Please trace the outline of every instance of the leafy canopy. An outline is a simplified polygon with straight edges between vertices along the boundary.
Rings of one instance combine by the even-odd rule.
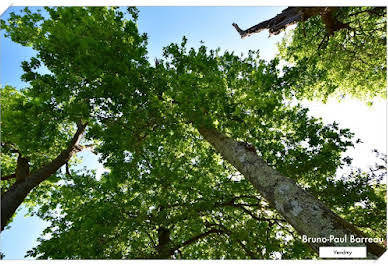
[[[386,98],[386,9],[373,7],[341,7],[335,15],[337,20],[343,24],[347,24],[346,28],[336,31],[333,35],[329,35],[320,16],[313,17],[304,22],[300,22],[294,30],[279,45],[280,58],[290,64],[284,68],[285,76],[285,87],[289,87],[289,92],[299,98],[326,100],[331,95],[340,98],[350,96],[370,102],[377,97]]]
[[[26,10],[20,15],[12,14],[7,22],[1,21],[2,27],[14,42],[34,47],[38,55],[22,65],[25,72],[23,78],[30,83],[22,92],[5,86],[2,90],[4,102],[2,130],[7,129],[6,137],[11,144],[31,153],[32,158],[39,152],[50,155],[57,141],[60,148],[71,135],[70,129],[80,120],[89,122],[85,140],[99,143],[96,149],[109,172],[97,181],[93,172],[72,170],[71,176],[58,173],[59,182],[40,187],[33,192],[34,203],[39,205],[38,215],[52,224],[44,231],[50,235],[49,239],[40,238],[40,244],[27,255],[40,258],[146,258],[167,256],[169,252],[177,258],[273,258],[278,251],[285,258],[307,258],[315,256],[300,240],[291,227],[253,189],[251,185],[215,153],[196,130],[204,125],[210,125],[240,141],[250,143],[268,164],[293,179],[327,204],[344,217],[374,229],[376,236],[384,232],[383,223],[372,223],[373,216],[364,216],[366,209],[361,206],[372,206],[377,215],[383,217],[384,188],[373,175],[362,172],[340,180],[335,177],[336,169],[350,163],[350,159],[343,160],[342,153],[352,146],[352,133],[334,123],[326,126],[320,119],[310,117],[307,110],[298,105],[292,105],[285,97],[287,87],[277,68],[278,60],[267,62],[260,60],[258,52],[251,51],[244,57],[207,49],[203,44],[199,49],[188,49],[184,37],[181,44],[171,44],[164,49],[164,55],[154,67],[147,60],[146,35],[138,32],[136,25],[137,11],[129,7],[130,18],[119,8],[46,8],[46,16]],[[37,130],[27,141],[23,138],[30,127]],[[15,157],[9,157],[9,171],[15,167]],[[43,73],[38,67],[47,67],[48,73]],[[43,143],[48,136],[52,141]],[[45,123],[39,123],[40,116]],[[41,143],[46,149],[39,149]]]

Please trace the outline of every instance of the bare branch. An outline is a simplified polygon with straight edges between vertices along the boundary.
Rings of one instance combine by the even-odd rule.
[[[291,7],[284,9],[281,13],[274,17],[268,20],[262,22],[245,30],[241,30],[237,24],[235,23],[232,24],[240,35],[242,39],[251,35],[255,33],[259,33],[263,30],[268,29],[271,34],[278,34],[283,29],[290,25],[294,24],[302,19],[302,15],[300,12],[301,8],[297,7]]]
[[[334,16],[339,7],[289,7],[284,9],[281,13],[270,19],[262,22],[247,29],[243,30],[235,23],[232,24],[236,30],[240,35],[242,39],[256,33],[258,33],[268,28],[270,34],[278,35],[283,29],[289,26],[297,23],[301,21],[305,21],[311,17],[317,16],[321,16],[323,22],[324,22],[327,32],[331,35],[336,31],[345,28],[349,28],[348,23],[343,23],[337,20]]]

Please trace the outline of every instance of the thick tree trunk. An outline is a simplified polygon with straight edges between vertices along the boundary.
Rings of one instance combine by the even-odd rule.
[[[155,258],[158,259],[167,259],[171,258],[172,254],[172,251],[170,250],[170,246],[169,246],[171,241],[170,238],[170,230],[162,226],[158,229],[158,245],[156,248],[158,253]]]
[[[330,36],[336,31],[343,28],[347,28],[348,24],[344,24],[337,20],[334,15],[338,8],[339,7],[289,7],[284,9],[281,13],[270,19],[262,22],[245,30],[241,30],[237,24],[235,23],[232,24],[238,32],[242,38],[247,37],[255,33],[259,33],[263,30],[268,29],[270,34],[279,34],[283,29],[300,21],[305,21],[311,17],[316,16],[321,16],[324,23],[327,31]]]
[[[291,224],[300,235],[304,235],[311,238],[329,238],[330,236],[341,237],[348,236],[348,243],[310,243],[310,245],[317,253],[320,246],[367,246],[368,258],[376,258],[380,256],[385,252],[385,248],[377,244],[372,243],[358,244],[349,242],[350,235],[357,237],[367,237],[355,227],[334,213],[320,201],[312,195],[301,188],[291,179],[282,175],[274,169],[268,166],[264,160],[258,156],[255,150],[250,147],[245,143],[239,142],[218,132],[217,130],[201,128],[199,130],[201,134],[225,159],[235,166],[238,171],[243,174],[271,205],[274,208]]]
[[[32,190],[49,177],[53,174],[69,160],[75,153],[79,152],[83,148],[78,144],[86,127],[86,124],[79,124],[76,132],[69,144],[67,149],[63,151],[53,160],[48,164],[35,171],[21,180],[16,181],[10,188],[1,198],[1,231],[3,231],[8,222],[15,212],[18,207],[20,206],[31,190]]]

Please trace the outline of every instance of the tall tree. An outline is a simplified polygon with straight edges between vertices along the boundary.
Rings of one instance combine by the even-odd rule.
[[[181,143],[204,142],[207,149],[196,150],[198,158],[183,157],[188,161],[205,160],[211,144],[223,157],[203,166],[209,169],[218,169],[215,162],[229,163],[243,175],[245,182],[249,181],[268,203],[266,210],[282,216],[298,233],[313,237],[332,235],[339,237],[351,233],[358,236],[365,236],[362,232],[344,220],[327,207],[321,194],[328,188],[329,180],[333,180],[337,168],[343,166],[342,152],[352,145],[351,133],[335,124],[325,125],[318,119],[309,117],[306,109],[289,104],[285,99],[284,79],[280,77],[276,60],[269,63],[260,60],[257,52],[250,52],[244,59],[227,52],[221,55],[218,51],[208,51],[204,45],[197,50],[186,48],[186,39],[179,45],[173,44],[165,48],[164,57],[152,68],[146,57],[146,36],[138,33],[135,22],[137,14],[133,8],[128,9],[134,20],[126,20],[123,12],[116,8],[46,8],[47,18],[27,10],[21,15],[12,14],[8,22],[2,22],[2,26],[13,40],[24,45],[32,45],[38,53],[37,57],[24,64],[25,78],[31,85],[29,91],[69,117],[82,119],[88,123],[87,139],[101,141],[96,149],[107,167],[114,171],[127,160],[140,162],[106,177],[109,182],[130,182],[134,178],[149,175],[152,182],[140,181],[146,188],[139,190],[153,198],[156,190],[159,197],[164,198],[165,183],[155,179],[167,177],[162,160],[154,162],[148,157],[150,150],[156,155],[165,140],[167,145],[173,147],[182,145],[181,150],[166,149],[170,156],[168,162],[190,152],[192,146]],[[175,245],[189,244],[200,239],[201,234],[225,233],[234,232],[224,225],[211,223],[210,231],[195,231],[183,239],[173,239],[173,233],[166,214],[167,205],[153,204],[161,218],[159,222],[151,231],[159,240],[152,250],[146,250],[144,254],[167,257],[180,248]],[[61,219],[60,243],[80,230],[78,225],[92,228],[96,232],[103,228],[92,224],[93,220],[78,211],[66,209],[69,221]],[[50,257],[67,257],[65,253],[52,253],[52,244],[32,254]],[[369,257],[380,256],[385,249],[376,244],[367,244]],[[171,177],[189,176],[189,167],[178,170]],[[36,69],[40,62],[47,66],[51,74],[41,74]],[[87,252],[82,255],[70,248],[68,257],[95,256]],[[81,218],[89,223],[72,225],[73,216]],[[106,192],[112,187],[107,187],[96,197],[110,199]],[[204,190],[199,178],[192,186],[199,190]],[[121,194],[114,203],[119,204],[126,201]],[[232,198],[242,196],[240,192],[234,194],[224,193]],[[62,196],[54,193],[53,203]],[[67,205],[76,209],[77,201]],[[246,250],[239,244],[246,254],[257,252]],[[316,252],[319,246],[313,243],[312,247]],[[115,247],[123,247],[125,239]],[[207,198],[213,194],[205,189]],[[301,188],[311,188],[310,194]],[[189,195],[190,189],[185,186],[184,190]],[[125,257],[126,252],[123,248],[121,256]],[[343,213],[334,209],[343,216],[351,212]],[[141,203],[135,200],[133,207]],[[145,164],[151,160],[151,167]],[[363,190],[369,190],[364,183]],[[139,241],[145,241],[144,234]]]
[[[244,31],[239,28],[237,24],[233,24],[243,38],[266,29],[272,34],[277,34],[290,25],[297,23],[296,28],[285,37],[279,47],[280,58],[290,64],[284,68],[284,86],[289,88],[289,93],[294,96],[311,99],[327,100],[328,96],[333,95],[340,99],[346,96],[352,96],[372,103],[376,97],[386,98],[386,7],[289,7],[276,16]]]
[[[270,167],[260,154],[264,150],[258,145],[254,145],[249,141],[263,142],[266,137],[256,135],[257,124],[264,124],[268,121],[265,116],[271,116],[271,127],[265,129],[277,131],[282,134],[293,132],[297,135],[307,134],[299,128],[295,128],[299,118],[303,124],[310,120],[302,114],[297,118],[293,117],[289,106],[282,101],[279,86],[284,84],[277,79],[276,66],[270,65],[265,67],[264,63],[255,64],[254,52],[250,54],[245,60],[227,54],[219,56],[211,50],[208,54],[205,47],[201,47],[197,52],[192,49],[186,52],[184,39],[181,47],[172,45],[166,49],[165,53],[171,61],[167,66],[173,77],[170,81],[172,90],[171,96],[178,104],[181,112],[186,114],[186,118],[198,129],[201,135],[255,187],[270,204],[274,208],[302,235],[314,238],[331,235],[341,237],[352,234],[361,237],[365,237],[363,233],[331,211],[317,199],[313,196],[306,192],[291,179],[286,176],[291,174],[276,170],[276,162]],[[318,157],[324,154],[336,153],[352,143],[346,141],[342,142],[340,135],[346,135],[346,130],[338,133],[329,130],[326,140],[333,138],[328,144],[318,148],[316,140],[308,141],[309,148],[314,150],[314,155]],[[379,256],[386,250],[377,244],[367,245],[371,256],[375,255]],[[189,102],[184,98],[180,98],[181,90],[177,91],[173,88],[190,88],[185,96],[197,100]],[[319,124],[311,121],[311,126],[315,127],[308,139],[313,139],[317,137]],[[237,114],[234,118],[230,119],[230,112],[225,111],[225,106],[231,106]],[[282,118],[278,129],[273,122],[278,114]],[[270,102],[274,105],[266,108],[259,105],[263,102],[265,96],[265,104]],[[317,252],[322,243],[311,245]],[[302,171],[294,165],[295,175]],[[276,148],[272,148],[267,151],[275,154]],[[233,127],[234,122],[240,122],[238,128]],[[286,140],[290,141],[294,138],[288,135]],[[302,164],[309,163],[307,157]],[[292,121],[292,125],[287,123],[288,118]],[[245,140],[243,142],[233,139],[238,138]],[[285,150],[294,148],[285,146]],[[257,79],[257,75],[261,75],[261,79]],[[228,136],[220,132],[228,132]],[[242,122],[247,127],[242,127]],[[262,82],[255,84],[258,80]]]
[[[93,125],[101,119],[109,119],[109,110],[117,110],[121,106],[110,101],[109,94],[127,95],[121,100],[128,102],[132,92],[123,90],[123,84],[136,95],[140,88],[135,92],[136,75],[131,74],[142,72],[136,67],[146,64],[144,42],[146,37],[138,35],[135,23],[136,12],[129,8],[134,20],[123,20],[123,13],[114,11],[117,9],[85,8],[86,9],[44,8],[50,17],[47,21],[39,12],[34,13],[26,8],[22,17],[11,12],[8,22],[1,21],[1,26],[12,40],[26,46],[31,46],[38,52],[36,57],[22,63],[24,73],[22,79],[31,85],[21,93],[6,87],[2,91],[2,146],[9,146],[5,155],[10,161],[9,172],[3,170],[2,185],[6,191],[2,196],[2,212],[1,229],[2,231],[17,209],[31,191],[56,172],[61,167],[65,165],[74,154],[84,148],[79,142],[87,127],[89,131],[93,131]],[[117,69],[128,72],[125,76],[117,77]],[[67,136],[76,123],[77,129],[72,137]],[[97,49],[104,54],[98,59],[93,51]],[[15,157],[10,153],[16,153],[19,157],[18,162],[24,161],[24,164],[16,163]],[[104,32],[106,25],[112,25],[112,31]],[[121,91],[110,89],[111,87],[121,87]],[[47,68],[46,72],[42,71],[41,65]],[[88,96],[93,90],[93,100]],[[120,112],[132,106],[126,105]],[[92,141],[92,137],[87,137],[88,142]],[[44,194],[38,190],[36,194]],[[28,171],[22,170],[22,165]]]

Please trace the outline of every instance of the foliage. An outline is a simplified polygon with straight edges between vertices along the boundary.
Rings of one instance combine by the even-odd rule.
[[[284,68],[285,86],[289,88],[289,93],[299,98],[326,100],[328,96],[333,95],[340,99],[346,96],[350,96],[372,102],[375,97],[386,98],[386,9],[371,7],[342,7],[337,11],[336,19],[342,23],[348,24],[348,27],[337,31],[330,37],[320,16],[315,16],[304,22],[298,24],[288,37],[284,39],[279,46],[280,58],[290,64]]]
[[[99,142],[96,149],[109,172],[97,181],[93,172],[73,171],[71,175],[58,173],[59,182],[41,185],[32,195],[33,202],[40,206],[36,214],[51,223],[37,247],[29,252],[29,256],[40,258],[149,258],[168,257],[170,250],[175,258],[273,258],[280,254],[283,258],[313,258],[314,254],[300,239],[293,230],[233,167],[221,159],[202,138],[197,129],[208,124],[240,141],[249,143],[268,164],[310,190],[346,218],[353,217],[355,222],[373,228],[378,236],[384,232],[383,223],[371,223],[373,218],[357,207],[358,202],[375,206],[375,212],[383,203],[384,186],[378,183],[371,187],[372,178],[366,173],[352,175],[352,179],[336,180],[336,169],[349,164],[341,156],[347,148],[353,146],[352,133],[336,124],[326,125],[318,118],[309,117],[306,109],[291,104],[286,100],[284,80],[277,69],[278,60],[267,62],[260,60],[258,52],[250,51],[245,57],[209,50],[203,45],[198,49],[187,49],[185,37],[181,44],[172,44],[164,49],[164,57],[153,67],[147,60],[146,35],[138,32],[136,25],[137,11],[132,8],[128,8],[131,18],[119,8],[46,8],[47,17],[26,9],[22,15],[11,14],[10,19],[0,23],[14,42],[34,47],[38,55],[23,64],[24,80],[29,82],[29,87],[20,92],[8,87],[2,88],[2,99],[5,139],[33,157],[39,159],[38,152],[51,157],[71,135],[74,124],[81,120],[89,122],[85,141]],[[15,158],[5,153],[6,170],[10,172],[15,166]],[[48,73],[42,73],[39,67],[47,67]],[[343,195],[349,195],[349,201],[344,202]],[[361,191],[354,194],[350,187]]]
[[[97,182],[92,175],[76,175],[58,190],[53,190],[52,200],[43,205],[39,212],[39,216],[53,222],[46,232],[52,235],[49,240],[43,240],[40,245],[28,254],[42,258],[148,258],[157,257],[158,229],[164,228],[170,231],[170,248],[176,247],[174,254],[175,258],[250,258],[243,247],[247,247],[257,258],[270,258],[272,252],[281,250],[281,241],[276,238],[276,232],[283,227],[286,233],[292,230],[274,213],[265,214],[259,211],[267,204],[262,199],[245,180],[232,180],[233,169],[221,161],[217,155],[212,152],[207,144],[202,142],[182,141],[176,146],[171,146],[168,139],[163,139],[158,147],[149,147],[140,160],[129,157],[125,162],[109,163],[112,170]],[[182,244],[193,237],[212,229],[225,230],[225,233],[214,233],[189,245]],[[55,248],[62,245],[63,249]]]
[[[345,219],[361,229],[372,237],[382,236],[386,235],[386,187],[385,182],[387,173],[386,169],[387,155],[374,150],[376,157],[376,161],[375,165],[366,170],[348,166],[341,176],[330,177],[325,180],[317,179],[313,182],[308,183],[308,190],[322,200],[328,206],[333,210],[342,215]],[[339,195],[336,197],[327,197],[323,195]]]
[[[55,105],[48,102],[43,102],[41,98],[34,96],[31,90],[27,89],[19,91],[10,86],[6,86],[0,89],[1,97],[1,137],[2,151],[0,156],[1,160],[1,173],[3,177],[15,173],[16,164],[17,158],[19,153],[29,160],[30,168],[31,172],[46,164],[50,160],[57,156],[60,151],[66,147],[67,142],[71,139],[72,135],[75,131],[75,125],[64,117],[57,113]],[[44,186],[38,189],[28,198],[26,202],[31,207],[35,205],[35,198],[46,194],[46,189],[43,187],[48,187],[59,180],[54,174]],[[15,181],[15,179],[10,179],[1,182],[1,190],[3,194]]]
[[[22,63],[23,72],[22,79],[29,83],[29,87],[19,92],[8,86],[1,89],[2,99],[2,142],[15,149],[30,161],[31,172],[37,169],[59,154],[65,147],[75,130],[75,124],[81,121],[89,122],[88,131],[92,131],[94,123],[109,117],[111,110],[116,110],[116,116],[122,103],[113,103],[108,94],[114,94],[126,103],[129,101],[123,95],[130,97],[129,89],[136,95],[131,77],[136,77],[138,72],[131,74],[138,65],[149,63],[145,60],[145,36],[139,35],[134,21],[137,17],[137,10],[128,7],[128,12],[134,20],[123,19],[124,13],[114,8],[56,8],[44,7],[51,19],[46,19],[38,12],[32,12],[26,7],[21,15],[11,12],[8,21],[1,21],[1,27],[12,40],[26,46],[30,46],[37,51],[36,57]],[[12,174],[15,170],[16,154],[10,150],[3,149],[2,162],[6,162],[3,174]],[[41,196],[46,194],[41,185],[29,196],[31,205]],[[117,77],[117,69],[124,70],[116,62],[123,62],[128,78]],[[3,191],[10,187],[14,180],[2,182]],[[83,142],[93,142],[98,140],[88,136]],[[107,25],[111,25],[116,30],[104,31]],[[104,60],[95,61],[98,56],[97,49]],[[115,93],[111,86],[122,88]],[[126,84],[128,89],[126,92],[121,84]],[[94,95],[93,101],[90,100],[89,95]],[[122,51],[126,58],[116,51]],[[134,105],[125,104],[129,108]],[[58,180],[52,177],[52,181]]]
[[[74,129],[71,124],[58,114],[54,118],[55,106],[46,102],[41,101],[41,98],[32,96],[30,90],[25,90],[19,91],[9,86],[5,86],[1,91],[2,123],[2,138],[4,156],[6,156],[17,151],[30,158],[32,167],[37,167],[46,160],[52,158],[53,154],[59,151],[70,138],[71,134]]]
[[[182,142],[172,148],[167,139],[157,149],[149,148],[147,156],[143,156],[139,162],[127,154],[127,161],[110,164],[112,171],[104,176],[97,182],[92,174],[75,175],[65,178],[66,184],[51,191],[52,195],[51,199],[42,204],[38,216],[51,222],[38,246],[27,254],[42,259],[48,258],[67,259],[91,258],[112,259],[149,258],[158,257],[158,229],[163,228],[170,230],[170,247],[176,248],[173,253],[176,259],[203,258],[250,258],[269,259],[279,255],[284,259],[314,257],[312,251],[303,243],[293,230],[252,188],[244,179],[240,179],[229,165],[219,159],[205,144],[199,141],[187,143]],[[354,174],[339,180],[333,179],[321,183],[327,187],[318,190],[318,194],[329,206],[341,208],[338,212],[344,213],[349,220],[366,230],[373,236],[380,237],[385,235],[385,212],[384,185],[380,183],[384,176],[376,177],[376,168],[361,178]],[[185,245],[187,241],[212,229],[219,231]],[[371,215],[365,215],[366,210],[380,219],[370,219]]]

